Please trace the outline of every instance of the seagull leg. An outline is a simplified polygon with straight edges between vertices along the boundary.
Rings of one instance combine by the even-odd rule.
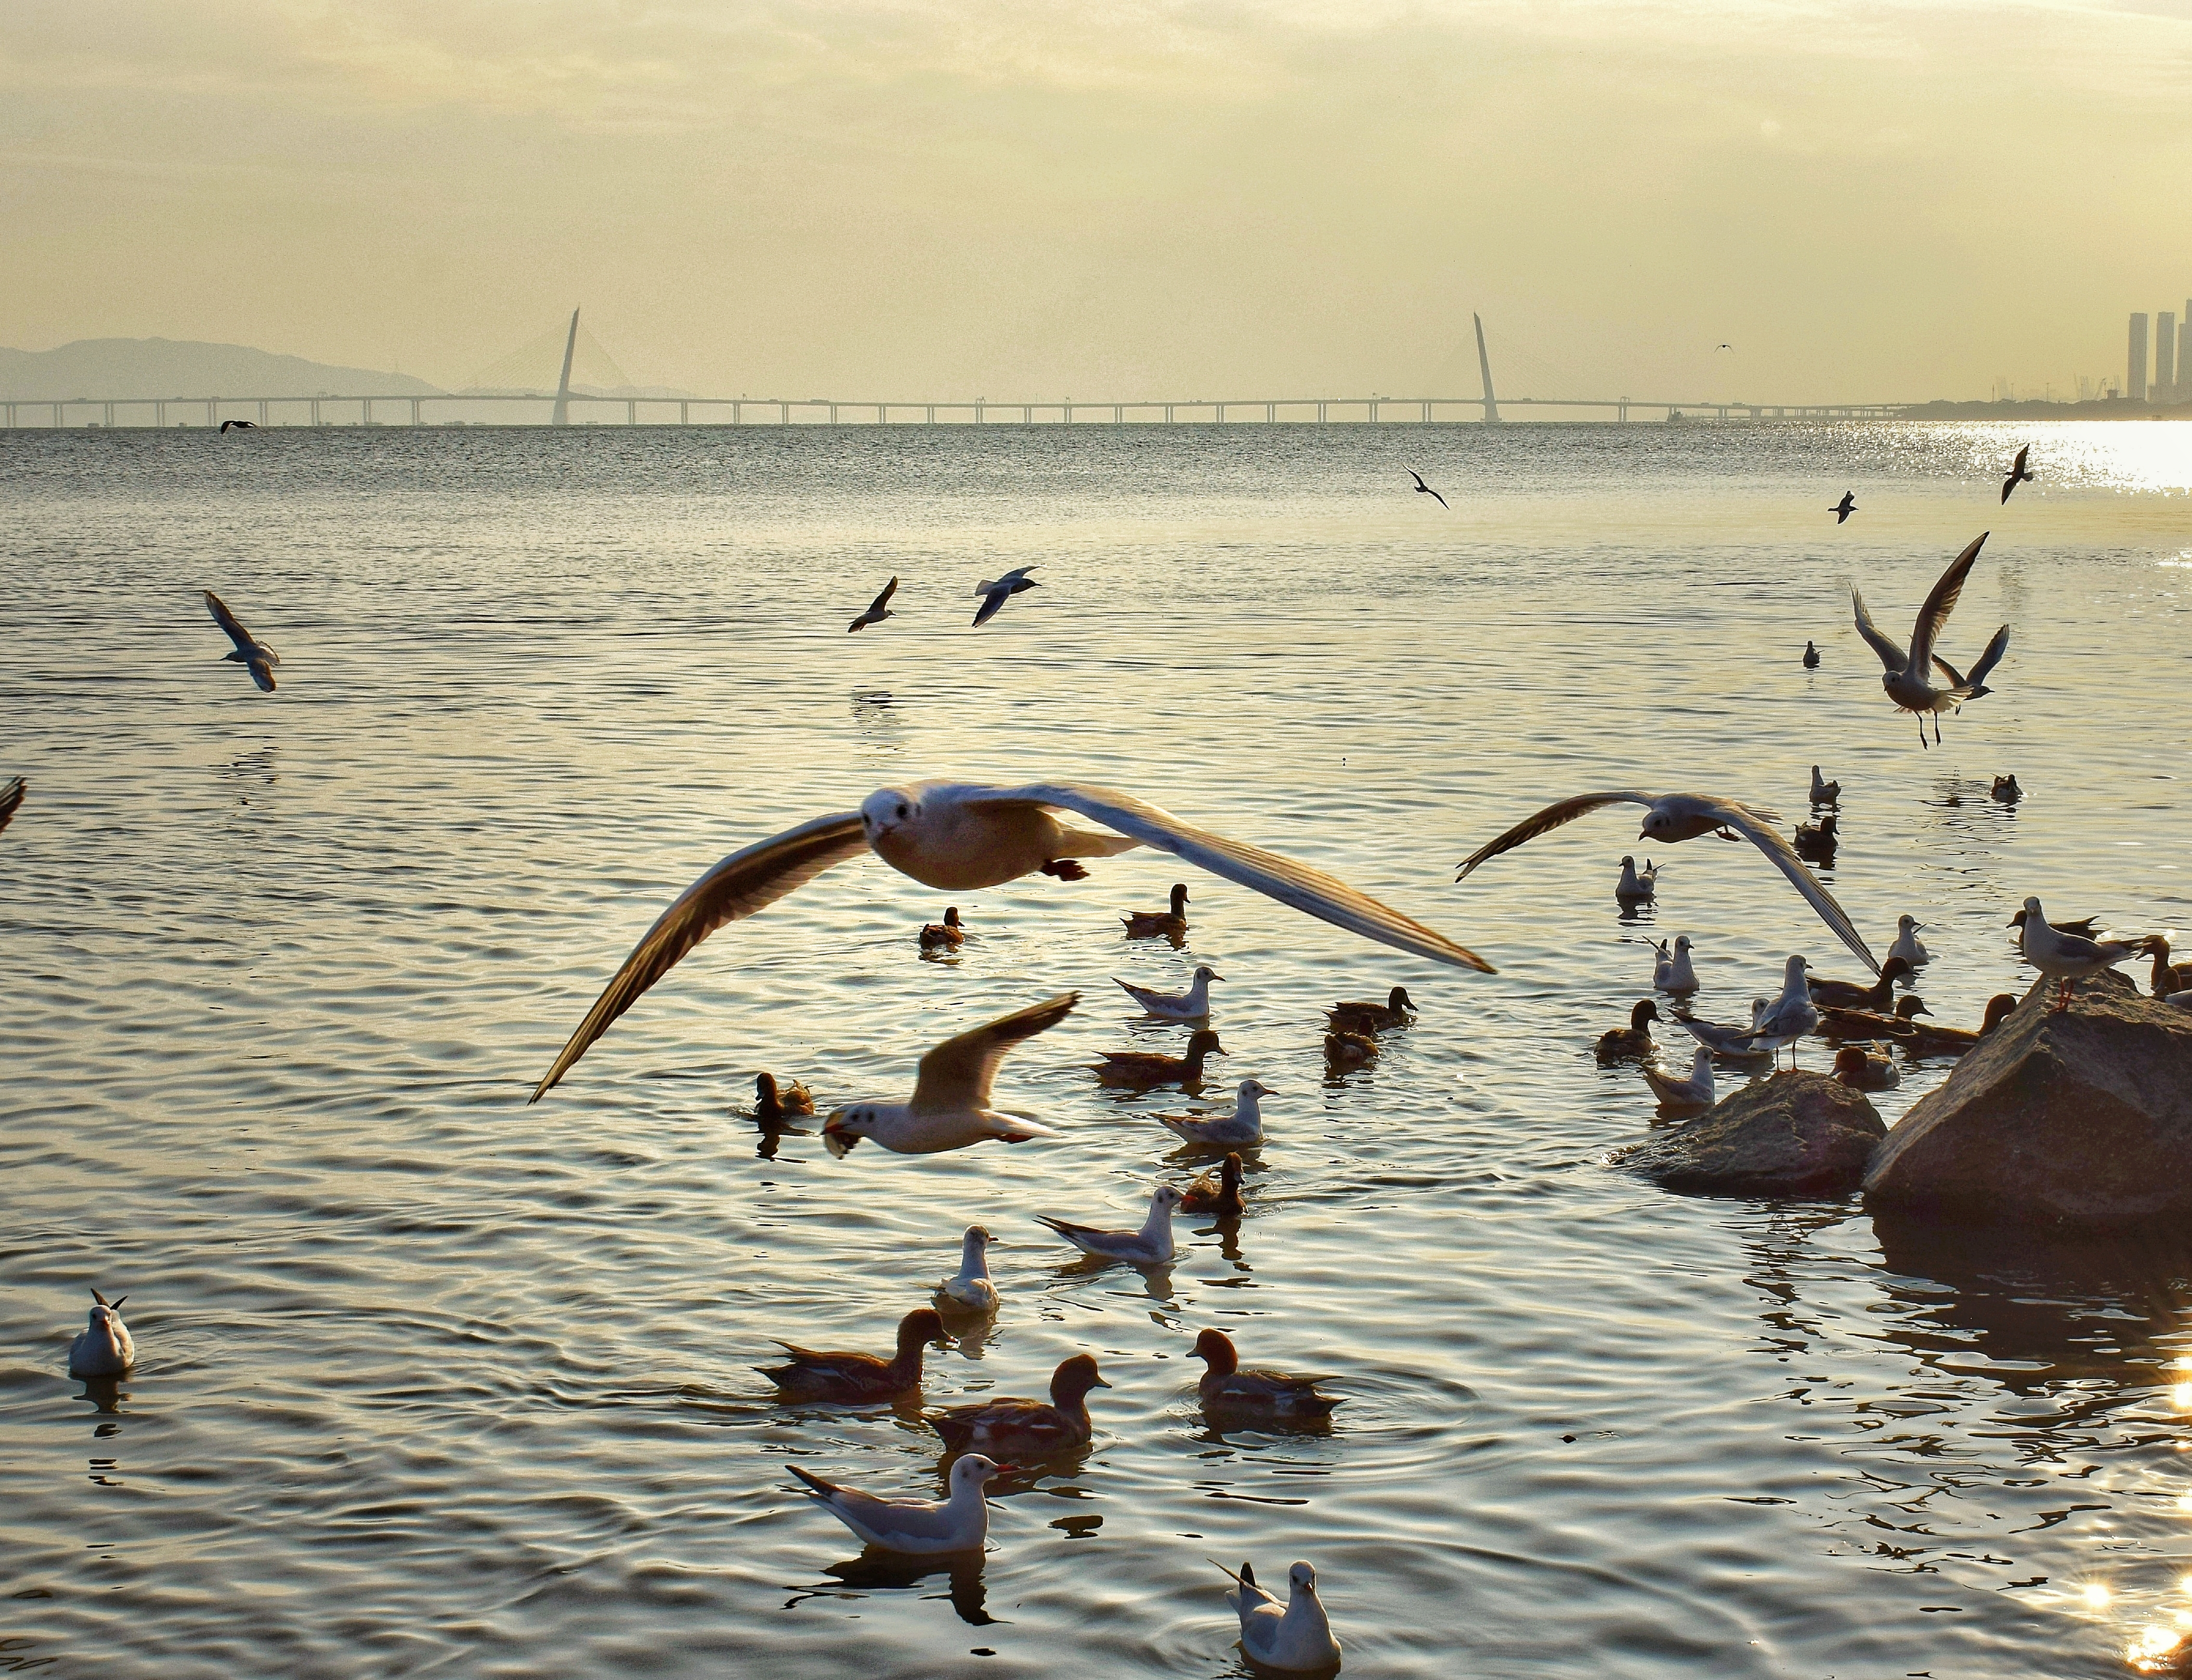
[[[1072,859],[1052,859],[1045,862],[1041,867],[1041,873],[1065,881],[1078,881],[1087,878],[1088,872],[1081,863]]]

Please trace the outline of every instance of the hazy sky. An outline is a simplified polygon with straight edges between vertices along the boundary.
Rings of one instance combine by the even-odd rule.
[[[1476,390],[1468,312],[1485,314],[1502,390],[1791,401],[1985,395],[1998,377],[2029,387],[2122,371],[2126,311],[2181,307],[2192,289],[2192,3],[1516,4],[996,0],[16,0],[0,8],[0,208],[9,232],[0,344],[34,350],[96,335],[210,339],[459,383],[585,303],[589,325],[634,379],[728,394],[1103,398]]]

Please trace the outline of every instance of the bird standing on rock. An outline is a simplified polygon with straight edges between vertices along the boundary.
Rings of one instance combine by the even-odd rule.
[[[2008,925],[2021,928],[2024,960],[2058,982],[2057,999],[2050,1012],[2057,1015],[2068,1011],[2077,981],[2101,973],[2135,956],[2150,953],[2154,941],[2144,937],[2132,941],[2098,941],[2062,932],[2046,923],[2040,900],[2029,897]]]

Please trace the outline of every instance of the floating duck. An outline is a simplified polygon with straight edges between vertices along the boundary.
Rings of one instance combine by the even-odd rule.
[[[1295,1562],[1289,1572],[1289,1601],[1284,1605],[1256,1582],[1250,1563],[1245,1561],[1238,1574],[1217,1564],[1236,1583],[1236,1590],[1227,1594],[1227,1603],[1236,1609],[1241,1623],[1240,1648],[1259,1668],[1298,1672],[1321,1672],[1335,1669],[1341,1662],[1341,1647],[1331,1632],[1328,1620],[1316,1592],[1315,1569],[1306,1562]]]
[[[1200,1086],[1205,1073],[1204,1062],[1209,1054],[1226,1054],[1214,1030],[1198,1028],[1189,1037],[1186,1056],[1178,1057],[1155,1051],[1102,1052],[1103,1062],[1093,1065],[1100,1084],[1145,1089],[1164,1085]]]
[[[1596,1041],[1595,1054],[1601,1061],[1649,1057],[1659,1048],[1647,1023],[1662,1019],[1653,999],[1644,999],[1633,1005],[1628,1028],[1607,1029]]]
[[[1930,1012],[1918,994],[1910,994],[1896,1001],[1893,1012],[1887,1015],[1875,1011],[1826,1005],[1818,1009],[1820,1019],[1817,1032],[1831,1040],[1909,1040],[1915,1034],[1914,1017]]]
[[[1889,956],[1901,959],[1915,969],[1931,961],[1930,951],[1915,936],[1926,925],[1916,922],[1913,917],[1906,914],[1898,918],[1898,934],[1889,948]]]
[[[998,1464],[982,1454],[968,1454],[955,1461],[950,1473],[950,1496],[943,1501],[896,1501],[884,1500],[820,1478],[794,1464],[786,1466],[814,1498],[865,1544],[893,1552],[922,1555],[981,1552],[986,1541],[988,1509],[984,1490],[988,1481],[1018,1466]]]
[[[1373,1034],[1407,1026],[1412,1022],[1414,1007],[1406,988],[1396,985],[1391,988],[1386,1004],[1357,1001],[1339,1003],[1327,1009],[1327,1017],[1333,1031]]]
[[[1139,1265],[1169,1265],[1177,1256],[1171,1225],[1173,1213],[1182,1199],[1182,1192],[1172,1185],[1161,1185],[1151,1196],[1149,1215],[1139,1230],[1105,1229],[1072,1223],[1046,1216],[1036,1216],[1036,1220],[1093,1257]]]
[[[1231,1114],[1206,1118],[1159,1116],[1160,1122],[1184,1142],[1192,1145],[1222,1148],[1258,1146],[1264,1140],[1259,1100],[1263,1096],[1276,1094],[1254,1079],[1244,1079],[1236,1089],[1236,1107]]]
[[[1811,779],[1810,802],[1814,805],[1832,805],[1838,802],[1840,789],[1839,780],[1827,781],[1823,777],[1821,766],[1813,764],[1811,767]]]
[[[2023,791],[2013,773],[2005,777],[1995,777],[1992,781],[1991,798],[2005,803],[2014,803],[2021,799]]]
[[[1909,1034],[1901,1041],[1909,1055],[1922,1056],[1966,1054],[1994,1033],[2017,1007],[2018,999],[2013,994],[1999,994],[1988,999],[1981,1028],[1975,1031],[1926,1024],[1911,1019]],[[1921,1007],[1913,1013],[1931,1013]]]
[[[1838,817],[1830,812],[1816,823],[1801,823],[1795,833],[1794,847],[1800,857],[1814,863],[1830,863],[1838,844]]]
[[[95,1304],[89,1312],[88,1327],[71,1344],[68,1374],[79,1377],[114,1377],[126,1374],[135,1364],[134,1341],[118,1313],[126,1295],[110,1302],[97,1288],[91,1290]]]
[[[788,1398],[818,1400],[882,1401],[920,1387],[926,1347],[945,1341],[942,1318],[933,1307],[912,1310],[899,1323],[896,1354],[889,1360],[860,1352],[816,1352],[772,1339],[792,1361],[785,1366],[756,1368]]]
[[[920,948],[926,950],[957,948],[963,944],[966,935],[957,907],[946,908],[942,923],[923,925],[918,937]]]
[[[1207,965],[1196,967],[1190,989],[1183,994],[1167,994],[1139,987],[1115,977],[1115,982],[1150,1015],[1168,1019],[1191,1020],[1206,1018],[1209,1012],[1209,982],[1225,978]]]
[[[1832,1077],[1848,1087],[1863,1091],[1883,1091],[1899,1085],[1899,1074],[1887,1052],[1871,1052],[1860,1044],[1845,1044],[1836,1053]]]
[[[1275,1419],[1320,1420],[1327,1417],[1343,1400],[1316,1392],[1315,1385],[1323,1378],[1293,1375],[1264,1370],[1240,1370],[1236,1344],[1223,1331],[1209,1328],[1199,1332],[1191,1356],[1205,1361],[1207,1370],[1197,1386],[1201,1402],[1209,1410]]]
[[[814,1115],[815,1108],[811,1094],[802,1083],[794,1080],[788,1088],[780,1086],[773,1074],[765,1071],[756,1075],[756,1098],[752,1118],[764,1124]]]
[[[1675,938],[1671,948],[1664,942],[1653,942],[1659,958],[1655,965],[1653,983],[1655,989],[1672,994],[1693,994],[1699,988],[1690,955],[1693,943],[1686,934]]]
[[[1093,1387],[1111,1386],[1102,1379],[1095,1358],[1083,1353],[1069,1357],[1056,1368],[1050,1386],[1051,1403],[1008,1396],[951,1408],[927,1417],[951,1452],[979,1451],[1022,1460],[1044,1457],[1087,1444],[1093,1431],[1085,1398]]]
[[[1325,1036],[1321,1044],[1328,1070],[1341,1071],[1366,1066],[1377,1058],[1379,1048],[1378,1040],[1371,1035],[1352,1032],[1331,1032]]]
[[[1627,906],[1649,902],[1654,897],[1658,865],[1648,859],[1643,870],[1640,872],[1635,866],[1633,856],[1624,855],[1621,860],[1621,872],[1615,891],[1616,900]]]
[[[1171,889],[1170,908],[1167,912],[1135,912],[1122,914],[1127,937],[1181,937],[1189,931],[1184,912],[1189,893],[1184,883],[1175,883]]]
[[[1816,669],[1821,663],[1821,656],[1813,641],[1807,639],[1802,658],[1803,666],[1807,669]]]
[[[1236,1219],[1246,1210],[1242,1195],[1242,1163],[1238,1152],[1228,1152],[1219,1166],[1219,1180],[1213,1181],[1208,1170],[1201,1174],[1184,1190],[1179,1210],[1183,1212],[1213,1216],[1220,1219]]]
[[[1889,1010],[1894,982],[1912,974],[1911,965],[1904,959],[1891,955],[1881,967],[1878,979],[1869,985],[1843,981],[1807,977],[1812,1002],[1816,1005],[1870,1011],[1876,1013],[1886,1013]]]
[[[2149,942],[2152,961],[2149,988],[2155,997],[2166,998],[2178,991],[2192,988],[2192,963],[2175,964],[2172,962],[2172,947],[2166,937],[2153,936]]]
[[[928,1153],[967,1147],[990,1138],[1012,1143],[1057,1135],[1046,1125],[990,1109],[994,1077],[1012,1046],[1054,1025],[1073,1009],[1080,994],[1070,992],[990,1022],[933,1047],[921,1059],[916,1089],[907,1103],[864,1102],[833,1109],[823,1127],[824,1140],[833,1157],[842,1159],[865,1136],[894,1153]]]
[[[1710,1108],[1715,1100],[1711,1050],[1700,1043],[1695,1051],[1691,1075],[1687,1079],[1677,1078],[1654,1063],[1642,1063],[1640,1071],[1663,1107],[1670,1108]]]
[[[989,1246],[997,1240],[981,1225],[969,1225],[963,1234],[962,1265],[958,1273],[940,1281],[935,1295],[947,1306],[964,1310],[986,1313],[996,1311],[1000,1298],[989,1274],[986,1256]]]

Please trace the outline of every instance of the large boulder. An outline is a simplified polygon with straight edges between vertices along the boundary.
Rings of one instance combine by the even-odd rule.
[[[1779,1073],[1740,1089],[1701,1116],[1617,1153],[1615,1162],[1670,1189],[1690,1193],[1751,1197],[1839,1199],[1858,1189],[1868,1162],[1887,1128],[1864,1095],[1824,1075],[1807,1070]]]
[[[2069,1012],[2050,1013],[2053,983],[2041,979],[1998,1028],[1959,1062],[1945,1084],[1913,1106],[1877,1152],[1864,1183],[1869,1203],[1916,1217],[1969,1225],[2013,1224],[2062,1233],[2192,1220],[2192,1015],[2140,995],[2129,980],[2111,973],[2080,983]]]

